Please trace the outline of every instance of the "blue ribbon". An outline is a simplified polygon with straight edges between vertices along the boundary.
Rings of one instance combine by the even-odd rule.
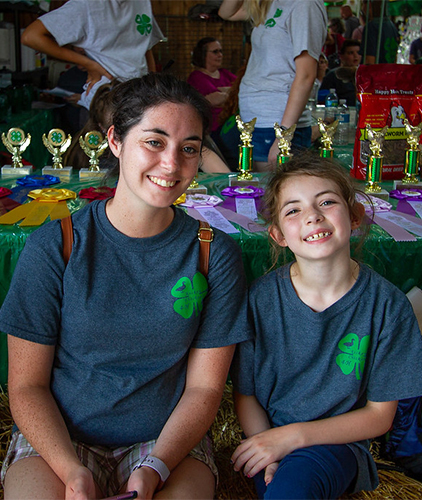
[[[12,193],[9,198],[17,202],[22,204],[26,201],[27,195],[30,191],[36,188],[42,188],[50,185],[59,183],[61,182],[59,177],[48,175],[36,176],[38,175],[27,175],[27,176],[20,178],[16,180],[17,186],[11,189]]]

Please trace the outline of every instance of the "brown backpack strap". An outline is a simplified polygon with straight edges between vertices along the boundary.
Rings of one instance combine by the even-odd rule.
[[[69,216],[62,219],[61,220],[62,235],[63,243],[63,259],[66,267],[69,260],[72,250],[73,244],[73,226],[71,216]]]
[[[199,266],[199,271],[207,278],[209,265],[210,244],[213,240],[214,236],[213,230],[208,223],[203,221],[199,221],[198,239],[200,243]]]

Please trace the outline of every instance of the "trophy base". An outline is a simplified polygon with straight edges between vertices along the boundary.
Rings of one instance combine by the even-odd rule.
[[[73,167],[64,167],[60,169],[55,169],[51,166],[45,166],[42,170],[42,174],[45,175],[49,175],[59,177],[59,179],[65,178],[63,179],[69,180],[71,176],[73,171]]]
[[[382,189],[378,191],[374,191],[370,189],[366,188],[365,189],[365,194],[375,196],[386,201],[388,201],[389,197],[389,192],[384,189]]]
[[[191,188],[189,188],[187,189],[185,194],[187,195],[202,194],[207,194],[207,187],[202,185],[198,185],[198,186]]]
[[[236,176],[233,176],[229,178],[229,186],[239,186],[244,187],[253,186],[258,187],[259,185],[259,178],[255,177],[253,177],[250,179],[240,179]]]
[[[417,181],[419,182],[413,183],[403,182],[403,180],[397,180],[395,181],[394,182],[394,189],[397,190],[410,189],[415,188],[422,189],[422,181]]]
[[[108,169],[93,170],[89,170],[88,168],[84,168],[79,170],[79,180],[85,180],[100,179],[106,175],[108,171]]]
[[[33,166],[31,165],[25,165],[22,167],[14,167],[10,165],[4,165],[1,169],[1,173],[2,177],[23,177],[28,175],[32,175],[33,171]]]

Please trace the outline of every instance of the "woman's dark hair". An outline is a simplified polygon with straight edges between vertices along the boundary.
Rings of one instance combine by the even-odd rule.
[[[336,34],[343,34],[345,31],[345,26],[342,19],[340,18],[332,18],[330,21],[330,26]]]
[[[356,199],[356,193],[359,192],[368,199],[368,204],[370,205],[370,199],[357,189],[351,177],[346,173],[345,169],[334,160],[322,157],[317,153],[308,151],[304,151],[295,155],[287,162],[279,166],[269,179],[264,195],[262,215],[268,226],[275,226],[279,228],[279,215],[280,211],[279,200],[280,191],[286,180],[295,176],[307,175],[326,179],[330,180],[336,184],[342,197],[346,203],[351,217],[359,217],[361,208]],[[358,243],[355,247],[355,251],[360,250],[364,242],[370,226],[365,224]],[[272,245],[273,263],[273,267],[277,264],[280,253],[280,247],[270,239]]]
[[[193,49],[191,61],[194,66],[201,68],[206,68],[206,58],[207,48],[208,44],[214,42],[219,41],[213,37],[204,37],[198,41],[194,49]]]
[[[170,74],[151,73],[139,78],[135,78],[119,84],[113,91],[112,96],[114,133],[116,138],[122,142],[131,128],[139,123],[148,109],[167,103],[184,104],[191,106],[196,111],[202,122],[203,128],[203,138],[209,127],[211,116],[209,103],[202,95],[186,82],[181,80]]]

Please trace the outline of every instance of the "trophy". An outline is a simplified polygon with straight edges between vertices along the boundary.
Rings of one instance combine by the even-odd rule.
[[[80,136],[79,141],[80,147],[89,158],[90,167],[88,169],[84,168],[80,169],[79,176],[80,179],[89,179],[101,177],[106,174],[107,170],[99,168],[99,158],[108,147],[108,142],[107,138],[104,138],[100,131],[88,131],[84,137]]]
[[[45,166],[42,170],[43,175],[54,175],[54,176],[70,178],[72,171],[72,167],[63,167],[62,161],[62,157],[71,144],[72,138],[69,134],[67,137],[63,130],[58,128],[54,128],[46,135],[44,132],[42,139],[44,145],[53,156],[53,162],[52,166]]]
[[[196,175],[192,180],[190,184],[187,189],[186,193],[187,195],[196,194],[207,194],[207,187],[199,184],[197,181],[198,174],[196,174]]]
[[[366,177],[367,182],[365,190],[366,193],[382,197],[388,196],[388,192],[382,189],[379,185],[382,178],[382,170],[383,162],[382,147],[384,139],[388,126],[385,127],[377,131],[372,129],[371,125],[366,124],[366,128],[367,136],[370,142],[371,155],[369,155],[368,159]]]
[[[405,175],[401,181],[395,181],[394,186],[396,190],[399,184],[404,184],[408,187],[410,185],[420,185],[422,184],[418,178],[420,158],[419,139],[422,132],[422,121],[416,126],[412,126],[406,118],[403,121],[405,127],[409,148],[406,150],[404,168],[404,175]]]
[[[22,160],[22,154],[28,147],[31,141],[31,135],[29,134],[25,135],[24,131],[19,128],[12,128],[8,130],[7,135],[3,132],[2,135],[2,142],[12,156],[12,165],[4,165],[1,170],[2,176],[12,176],[12,177],[32,175],[33,165],[23,165]]]
[[[336,120],[330,124],[326,124],[322,118],[318,118],[318,127],[321,134],[321,141],[322,145],[320,148],[320,156],[324,158],[332,158],[334,151],[332,147],[334,136],[336,132],[338,126],[339,120]]]
[[[277,156],[277,166],[280,166],[290,160],[290,158],[294,155],[290,154],[291,145],[291,141],[294,135],[296,128],[296,124],[287,129],[282,127],[276,122],[274,125],[275,135],[278,140],[278,144],[279,152]]]
[[[240,115],[236,115],[236,122],[240,135],[240,139],[242,143],[239,147],[239,173],[236,178],[230,178],[230,185],[250,185],[257,182],[257,180],[253,178],[252,172],[253,156],[252,136],[256,121],[256,117],[248,122],[242,122]]]

